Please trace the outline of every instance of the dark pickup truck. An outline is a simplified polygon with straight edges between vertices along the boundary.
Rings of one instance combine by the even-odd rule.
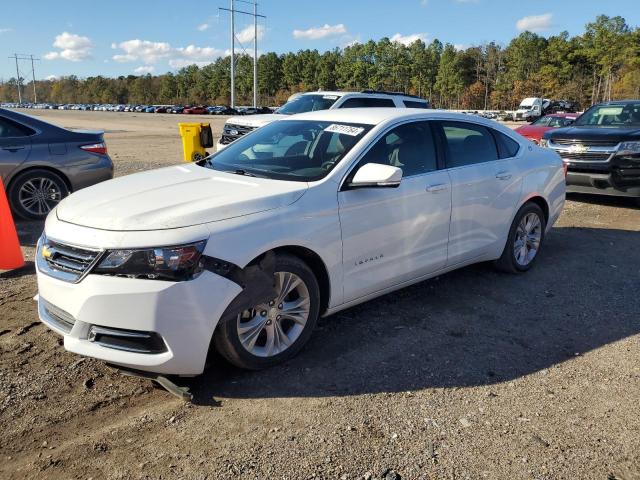
[[[632,197],[640,204],[640,100],[610,101],[609,102],[592,106],[569,127],[555,129],[545,133],[541,145],[555,150],[567,165],[567,192],[577,192]]]

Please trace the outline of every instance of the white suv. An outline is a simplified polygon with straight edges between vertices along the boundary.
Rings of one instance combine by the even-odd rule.
[[[265,114],[246,116],[237,116],[229,118],[223,128],[223,133],[217,144],[217,151],[221,150],[231,143],[247,133],[274,121],[282,119],[284,115],[289,115],[321,110],[352,108],[380,108],[384,107],[407,108],[416,108],[425,109],[430,108],[429,102],[421,97],[395,92],[389,92],[369,90],[360,92],[320,91],[293,95],[286,104],[281,107],[273,114]]]
[[[77,192],[64,199],[48,217],[37,250],[39,319],[64,337],[65,349],[127,368],[163,374],[196,375],[202,373],[210,346],[240,368],[259,369],[290,358],[307,342],[320,315],[328,315],[386,293],[472,263],[493,260],[501,270],[526,272],[538,258],[545,236],[562,211],[565,195],[563,163],[555,152],[541,148],[499,124],[480,118],[438,110],[386,109],[326,110],[287,117],[253,132],[197,164],[179,165],[117,178]]]

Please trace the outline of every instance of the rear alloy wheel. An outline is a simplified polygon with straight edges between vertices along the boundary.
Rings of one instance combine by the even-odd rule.
[[[495,263],[496,267],[500,270],[511,273],[523,272],[529,270],[533,265],[537,257],[544,239],[545,230],[546,226],[544,214],[539,206],[534,203],[526,203],[517,213],[510,229],[508,238],[503,252],[501,256]]]
[[[214,344],[219,353],[233,364],[241,368],[256,370],[268,367],[282,362],[296,355],[309,339],[315,326],[319,311],[319,286],[313,273],[305,263],[296,257],[288,255],[277,255],[274,282],[277,293],[275,298],[247,309],[241,312],[225,312],[214,336]]]
[[[69,190],[65,182],[59,175],[47,170],[31,170],[18,175],[12,182],[8,194],[10,203],[14,212],[23,218],[35,220],[43,220],[53,208],[55,208],[60,201],[69,194]]]

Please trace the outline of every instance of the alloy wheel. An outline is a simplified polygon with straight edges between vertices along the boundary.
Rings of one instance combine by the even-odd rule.
[[[21,206],[30,214],[40,216],[47,214],[61,201],[63,193],[59,185],[51,179],[44,177],[38,177],[27,180],[21,187],[18,193],[18,200]]]
[[[296,274],[289,272],[275,272],[275,286],[278,296],[270,302],[258,305],[239,314],[237,320],[238,337],[245,350],[258,357],[272,357],[283,352],[293,344],[301,335],[309,318],[311,300],[308,288],[302,279]]]
[[[530,264],[536,256],[539,249],[542,236],[542,223],[539,217],[536,213],[529,213],[523,216],[516,230],[514,244],[513,248],[515,260],[519,265],[524,267]]]

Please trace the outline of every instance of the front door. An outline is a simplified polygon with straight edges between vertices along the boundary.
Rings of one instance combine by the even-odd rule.
[[[451,204],[451,193],[449,177],[445,170],[438,170],[434,138],[428,121],[416,121],[393,128],[381,137],[358,163],[351,175],[361,166],[367,163],[382,163],[399,167],[404,171],[400,186],[396,188],[368,188],[350,189],[343,187],[338,196],[343,245],[344,299],[349,301],[440,269],[446,264]]]

